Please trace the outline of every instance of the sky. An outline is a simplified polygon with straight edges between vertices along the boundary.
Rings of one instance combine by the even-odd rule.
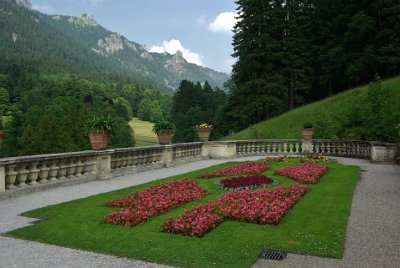
[[[83,13],[88,13],[93,15],[98,23],[107,29],[121,34],[130,40],[146,46],[149,51],[161,53],[166,52],[173,54],[178,50],[182,52],[185,59],[189,62],[229,74],[235,59],[230,56],[233,52],[232,41],[232,29],[236,21],[236,7],[235,0],[31,0],[32,8],[47,14],[69,15],[78,16]]]

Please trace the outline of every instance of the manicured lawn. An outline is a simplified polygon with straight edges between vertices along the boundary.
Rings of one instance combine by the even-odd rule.
[[[331,161],[326,163],[330,168],[318,181],[315,185],[306,185],[310,189],[305,195],[288,213],[278,225],[260,225],[241,222],[226,221],[202,238],[196,238],[165,233],[160,231],[163,222],[170,216],[175,217],[195,205],[215,199],[225,191],[216,188],[214,182],[223,178],[197,179],[198,184],[210,191],[212,194],[184,205],[163,215],[152,218],[146,223],[131,227],[102,223],[103,216],[116,209],[104,207],[105,201],[121,197],[133,191],[140,191],[151,185],[169,181],[173,178],[157,181],[138,186],[85,198],[26,212],[25,216],[44,218],[51,220],[9,232],[7,235],[24,239],[98,252],[184,267],[247,267],[254,261],[262,250],[266,248],[285,250],[291,252],[337,258],[341,258],[343,254],[345,234],[353,193],[358,177],[358,167],[342,165]],[[296,183],[285,177],[273,175],[274,170],[285,165],[296,163],[298,159],[290,159],[289,162],[271,162],[272,168],[262,174],[278,179],[283,185]],[[176,178],[196,178],[204,172],[231,165],[232,163],[225,164],[173,177]]]
[[[137,118],[133,118],[129,123],[131,127],[132,127],[134,131],[135,145],[137,147],[144,146],[155,145],[159,144],[158,140],[157,135],[152,132],[153,124],[153,123],[147,121],[143,121]]]

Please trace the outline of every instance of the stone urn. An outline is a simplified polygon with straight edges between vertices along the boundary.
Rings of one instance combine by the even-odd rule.
[[[205,142],[209,141],[210,134],[211,132],[211,128],[198,128],[197,130],[199,138],[201,142]]]
[[[88,136],[90,140],[91,145],[93,150],[101,150],[106,148],[107,147],[110,135],[110,132],[107,130],[93,130],[88,132]]]
[[[306,140],[312,140],[314,130],[313,132],[313,128],[304,128],[302,131],[303,139]]]
[[[161,131],[157,133],[157,135],[159,142],[160,145],[170,145],[172,140],[173,132],[167,131]]]

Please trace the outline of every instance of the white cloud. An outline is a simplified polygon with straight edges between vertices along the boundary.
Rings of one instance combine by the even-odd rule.
[[[52,6],[46,1],[41,2],[43,3],[38,4],[34,4],[32,7],[33,9],[41,12],[44,13],[48,14],[53,12],[54,10]]]
[[[160,53],[164,53],[166,52],[173,55],[174,54],[179,50],[182,54],[183,56],[188,62],[193,63],[200,66],[205,66],[202,60],[202,58],[200,54],[193,52],[186,48],[184,48],[180,41],[181,40],[172,39],[169,41],[163,41],[161,45],[162,46],[152,46],[149,51],[151,52]]]
[[[220,32],[230,34],[232,34],[232,31],[237,21],[236,15],[238,15],[234,12],[223,12],[218,15],[214,20],[214,21],[209,24],[208,29],[209,30],[213,32]]]

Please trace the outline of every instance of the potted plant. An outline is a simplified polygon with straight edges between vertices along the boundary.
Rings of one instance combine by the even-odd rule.
[[[199,125],[196,125],[196,127],[200,141],[203,142],[207,142],[209,139],[210,133],[213,127],[211,124],[203,123]]]
[[[112,129],[112,120],[110,116],[105,117],[94,115],[93,116],[93,117],[87,120],[85,125],[91,145],[93,150],[100,150],[105,149],[108,144],[109,139]]]
[[[161,145],[167,145],[171,144],[171,140],[174,133],[175,127],[175,125],[168,121],[164,120],[163,120],[155,123],[153,127],[153,131],[156,135],[157,134],[160,146]]]
[[[311,122],[307,122],[303,124],[303,131],[302,129],[303,139],[306,140],[311,140],[313,135],[313,124]]]

